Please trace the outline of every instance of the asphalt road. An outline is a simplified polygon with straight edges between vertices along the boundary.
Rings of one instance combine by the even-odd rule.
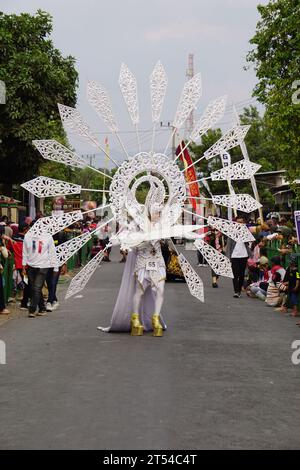
[[[205,283],[206,301],[204,305],[189,295],[186,284],[167,284],[163,313],[169,327],[163,338],[153,338],[150,333],[142,337],[132,337],[127,334],[109,334],[97,331],[97,325],[108,325],[119,286],[123,265],[117,262],[118,252],[113,255],[114,262],[104,264],[96,273],[79,299],[63,301],[59,310],[44,317],[29,319],[25,317],[13,319],[0,327],[0,339],[7,343],[7,365],[0,365],[0,449],[242,449],[291,449],[300,448],[300,367],[291,363],[291,343],[300,338],[300,329],[295,326],[295,320],[275,312],[261,301],[245,298],[233,299],[231,281],[222,278],[219,290],[210,288],[209,268],[197,268]],[[195,258],[195,253],[189,252],[188,257]]]

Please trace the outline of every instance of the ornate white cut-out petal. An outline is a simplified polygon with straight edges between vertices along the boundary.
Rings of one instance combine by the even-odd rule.
[[[113,132],[117,132],[118,128],[114,114],[112,108],[110,99],[108,94],[105,88],[100,84],[94,81],[89,81],[87,87],[87,94],[88,100],[92,107],[96,110],[97,114],[101,117],[108,128]]]
[[[213,181],[220,180],[240,180],[249,179],[257,172],[261,165],[251,162],[247,160],[241,160],[237,162],[225,167],[215,171],[211,173],[211,178]]]
[[[159,60],[154,68],[152,73],[150,77],[150,90],[151,96],[152,118],[152,122],[155,123],[159,122],[160,117],[166,92],[167,86],[168,81],[166,73],[163,66]]]
[[[222,205],[227,207],[231,207],[244,212],[249,213],[254,211],[263,206],[251,196],[248,194],[236,194],[234,195],[213,195],[212,198],[213,203],[217,205]]]
[[[57,216],[53,216],[43,217],[37,220],[34,224],[29,231],[30,234],[38,236],[46,234],[54,235],[55,234],[83,218],[81,211],[75,211],[67,213]]]
[[[186,82],[183,88],[182,92],[174,119],[173,126],[178,129],[181,128],[184,123],[193,109],[195,109],[196,105],[202,94],[201,77],[200,72],[193,77],[193,78]]]
[[[59,266],[61,266],[70,258],[89,241],[92,237],[92,235],[88,232],[81,235],[71,239],[63,243],[56,248],[56,254]]]
[[[100,264],[102,260],[105,253],[104,251],[101,251],[84,266],[79,272],[71,281],[66,294],[65,298],[67,299],[81,291],[82,291],[97,268]]]
[[[217,275],[226,277],[233,278],[232,268],[230,260],[223,254],[218,252],[217,250],[210,245],[206,243],[201,239],[197,239],[194,244],[201,253],[213,270]]]
[[[51,161],[55,161],[72,167],[79,168],[84,168],[87,166],[87,162],[69,149],[55,140],[33,140],[33,144],[44,158]]]
[[[51,178],[42,176],[40,176],[22,184],[21,185],[22,187],[30,192],[39,198],[44,197],[52,197],[60,195],[77,194],[81,193],[81,186],[76,184],[69,183]]]
[[[229,150],[233,148],[242,143],[250,127],[249,125],[245,125],[241,126],[239,125],[231,129],[227,132],[212,146],[208,150],[204,152],[204,157],[208,160]]]
[[[75,132],[79,136],[83,138],[88,140],[93,146],[100,148],[100,145],[96,137],[93,133],[88,125],[84,120],[78,110],[74,108],[60,104],[58,104],[58,107],[62,123],[69,129]]]
[[[136,78],[126,65],[123,63],[121,67],[119,79],[119,85],[125,102],[127,106],[128,111],[133,124],[133,125],[137,125],[139,122],[139,111],[137,89],[137,85]]]
[[[202,302],[204,302],[204,287],[203,282],[199,276],[186,259],[183,254],[179,253],[178,258],[180,265],[188,286],[190,293],[195,297]]]
[[[209,103],[203,114],[199,120],[195,125],[194,129],[190,135],[189,140],[196,141],[211,128],[223,117],[226,105],[227,97],[225,94],[224,96],[220,97]]]
[[[251,233],[245,224],[243,224],[211,216],[209,216],[207,220],[207,224],[212,227],[220,231],[230,238],[236,241],[251,242],[255,240],[254,236]]]

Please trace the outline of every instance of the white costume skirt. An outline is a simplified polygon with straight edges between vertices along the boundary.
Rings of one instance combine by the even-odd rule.
[[[157,287],[159,282],[166,279],[166,271],[165,267],[159,267],[158,270],[147,270],[146,268],[142,268],[138,270],[135,274],[139,283],[143,289],[144,290],[146,290],[148,286],[155,287]]]

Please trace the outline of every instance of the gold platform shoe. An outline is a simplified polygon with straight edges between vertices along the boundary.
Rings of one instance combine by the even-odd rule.
[[[139,316],[138,314],[132,314],[131,317],[131,335],[134,336],[139,336],[143,335],[144,328],[140,321]]]
[[[153,336],[158,337],[162,337],[163,335],[163,328],[160,322],[160,318],[159,314],[154,314],[152,318],[153,334]]]

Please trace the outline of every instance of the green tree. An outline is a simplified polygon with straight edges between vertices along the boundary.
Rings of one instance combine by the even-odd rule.
[[[300,0],[271,0],[266,6],[258,5],[260,16],[254,37],[250,41],[255,47],[248,55],[247,60],[254,65],[258,81],[253,93],[266,107],[265,118],[273,144],[279,164],[287,170],[290,182],[300,175],[300,104],[293,102],[293,95],[295,91],[296,81],[300,79]]]
[[[65,144],[66,138],[60,121],[57,105],[58,101],[70,106],[75,106],[78,75],[74,67],[75,60],[72,56],[63,57],[60,51],[55,48],[50,38],[52,27],[52,18],[48,13],[38,10],[34,16],[25,13],[18,15],[6,15],[0,11],[0,79],[6,84],[6,104],[0,106],[0,150],[1,182],[10,185],[29,179],[38,173],[39,166],[42,160],[32,145],[32,139],[40,139],[55,138]]]

